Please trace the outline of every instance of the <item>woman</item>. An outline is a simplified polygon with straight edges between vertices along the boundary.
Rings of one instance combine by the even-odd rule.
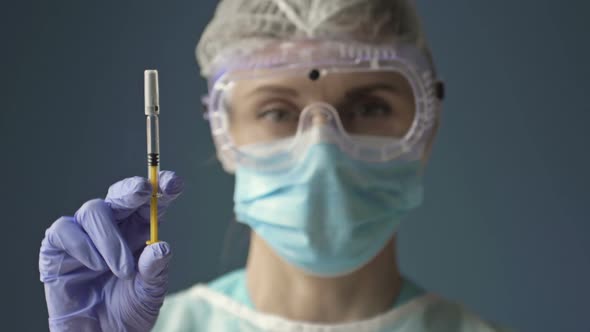
[[[172,251],[165,241],[146,246],[150,183],[139,177],[125,179],[111,186],[106,198],[88,201],[71,217],[61,217],[47,231],[41,247],[40,269],[45,288],[52,331],[103,331],[299,331],[500,331],[456,305],[420,289],[401,276],[396,264],[395,231],[405,215],[420,205],[422,198],[421,176],[436,132],[443,93],[413,7],[406,1],[378,0],[299,1],[277,0],[224,0],[196,48],[203,76],[209,80],[208,115],[219,158],[225,170],[237,176],[234,196],[236,219],[252,228],[247,267],[166,298],[168,264]],[[181,193],[184,184],[173,172],[163,171],[160,178],[161,212]]]

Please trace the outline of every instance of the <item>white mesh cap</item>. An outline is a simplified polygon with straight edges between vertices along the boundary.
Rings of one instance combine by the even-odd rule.
[[[208,77],[214,72],[215,66],[224,63],[223,58],[245,56],[277,40],[317,39],[336,40],[350,40],[377,44],[386,43],[396,40],[413,44],[420,49],[430,58],[430,53],[412,0],[222,0],[218,6],[213,19],[206,28],[196,48],[196,54],[203,76]]]

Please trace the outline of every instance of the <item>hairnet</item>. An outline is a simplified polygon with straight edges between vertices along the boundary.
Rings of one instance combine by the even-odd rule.
[[[206,28],[196,48],[196,56],[203,76],[208,77],[212,74],[215,66],[223,63],[223,58],[245,56],[277,40],[317,39],[336,40],[349,40],[379,44],[390,42],[394,40],[407,42],[419,47],[429,59],[430,53],[412,0],[223,0],[219,4],[212,20]]]

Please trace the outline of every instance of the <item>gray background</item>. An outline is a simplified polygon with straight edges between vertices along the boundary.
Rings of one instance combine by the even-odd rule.
[[[588,316],[590,312],[590,253],[588,206],[590,182],[588,80],[590,74],[587,18],[590,6],[587,1],[417,1],[440,70],[449,90],[441,129],[427,175],[427,203],[401,228],[400,257],[403,272],[426,288],[462,302],[481,315],[525,331],[590,331]],[[216,162],[207,125],[201,118],[200,97],[206,90],[193,57],[194,47],[214,8],[214,1],[27,1],[4,3],[1,10],[0,122],[2,238],[2,330],[45,331],[47,314],[37,268],[39,246],[45,229],[61,215],[71,215],[87,199],[104,196],[109,184],[128,176],[145,175],[145,129],[143,111],[143,69],[156,68],[160,71],[162,168],[175,170],[186,179],[186,191],[170,211],[161,236],[173,245],[175,256],[171,274],[171,291],[180,290],[198,281],[206,281],[242,263],[247,233],[238,227],[227,231],[232,219],[232,178],[224,174]],[[226,234],[232,246],[223,251]]]

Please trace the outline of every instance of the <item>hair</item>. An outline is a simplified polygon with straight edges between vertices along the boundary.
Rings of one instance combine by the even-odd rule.
[[[204,77],[209,78],[217,64],[223,63],[223,59],[248,55],[273,42],[288,40],[309,39],[332,40],[349,40],[372,44],[386,44],[395,41],[401,41],[414,45],[424,53],[432,63],[432,58],[414,4],[412,0],[274,0],[224,0],[219,3],[213,18],[206,28],[196,48],[196,57]]]

